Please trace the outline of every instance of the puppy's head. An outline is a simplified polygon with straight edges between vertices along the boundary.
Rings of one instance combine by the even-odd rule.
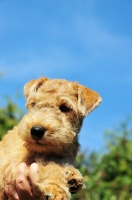
[[[47,78],[41,78],[36,80],[33,80],[26,84],[24,88],[24,93],[27,101],[26,105],[29,112],[23,119],[19,126],[20,128],[19,134],[21,135],[26,142],[28,146],[31,150],[48,153],[48,152],[60,154],[61,151],[63,155],[69,151],[72,156],[77,153],[79,144],[78,143],[78,133],[82,125],[83,118],[91,112],[94,108],[98,106],[101,101],[99,94],[75,82],[70,82],[65,80],[57,79],[51,80]]]

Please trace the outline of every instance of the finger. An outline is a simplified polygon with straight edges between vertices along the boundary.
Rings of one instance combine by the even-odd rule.
[[[18,194],[18,196],[22,198],[22,199],[27,198],[30,196],[32,196],[31,186],[27,178],[26,173],[28,169],[27,165],[24,163],[22,163],[18,165],[16,172],[16,187]]]
[[[38,172],[38,167],[37,163],[32,163],[29,170],[29,174],[31,182],[34,184],[37,182]]]
[[[4,177],[4,181],[5,191],[9,199],[10,200],[19,200],[19,198],[17,194],[16,189],[14,184],[11,180],[11,176],[10,175],[13,164],[12,164],[10,165],[9,165],[5,171]]]
[[[32,192],[35,197],[39,198],[41,195],[41,193],[39,189],[36,184],[38,180],[38,167],[37,163],[32,163],[29,170],[29,174],[32,187]]]

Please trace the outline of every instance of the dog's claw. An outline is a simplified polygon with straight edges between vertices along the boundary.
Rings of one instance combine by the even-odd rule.
[[[49,195],[45,195],[45,200],[49,200],[50,198],[50,196]]]
[[[76,182],[76,180],[74,179],[72,179],[68,181],[68,185],[74,185]]]

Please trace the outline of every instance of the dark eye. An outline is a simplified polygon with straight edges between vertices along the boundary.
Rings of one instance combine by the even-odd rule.
[[[31,107],[33,107],[37,104],[34,102],[33,102],[31,103]]]
[[[63,104],[58,108],[62,111],[60,112],[69,112],[70,110],[70,108]]]

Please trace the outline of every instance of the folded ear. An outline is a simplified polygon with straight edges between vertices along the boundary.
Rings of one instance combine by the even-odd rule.
[[[42,84],[48,80],[50,80],[48,78],[44,77],[34,80],[32,80],[27,83],[26,84],[24,87],[24,93],[26,100],[28,97],[30,93],[31,95],[31,92],[36,92],[42,85]]]
[[[83,117],[85,117],[87,115],[98,106],[102,99],[101,98],[98,93],[87,88],[81,85],[79,85],[78,88],[78,106],[79,110]]]

